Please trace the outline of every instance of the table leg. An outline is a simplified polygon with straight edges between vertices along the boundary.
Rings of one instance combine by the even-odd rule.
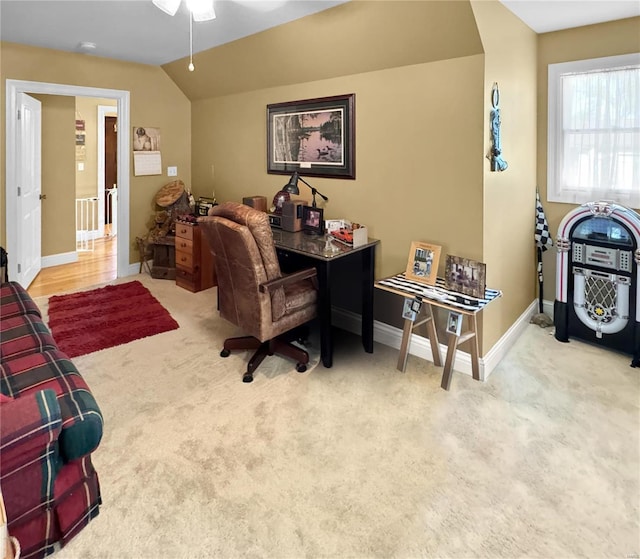
[[[458,336],[449,332],[449,337],[447,353],[442,379],[441,386],[444,390],[449,390],[453,371],[453,367],[458,341]]]
[[[362,281],[361,285],[362,297],[362,343],[366,352],[373,353],[374,337],[373,330],[374,282],[375,247],[371,247],[362,251]]]
[[[439,344],[439,342],[435,325],[435,321],[433,312],[432,305],[426,303],[428,318],[426,325],[427,333],[430,341],[433,361],[434,365],[438,366],[442,366],[442,362]]]
[[[409,319],[404,319],[404,326],[403,333],[397,366],[397,369],[403,372],[405,371],[409,350],[409,342],[411,338],[413,327],[413,322]]]
[[[477,331],[476,316],[475,314],[469,316],[470,328],[474,335],[470,340],[471,346],[471,353],[472,375],[475,380],[480,380],[479,365],[479,352]]]
[[[331,300],[330,275],[330,264],[327,262],[323,262],[316,267],[318,275],[319,287],[319,292],[318,311],[321,327],[321,357],[324,367],[331,368],[333,359],[333,349],[332,328],[331,323],[332,319]]]

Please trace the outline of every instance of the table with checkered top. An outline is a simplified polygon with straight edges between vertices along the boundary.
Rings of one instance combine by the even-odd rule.
[[[487,288],[483,298],[477,298],[447,289],[443,278],[437,278],[434,286],[406,279],[404,272],[378,281],[374,284],[376,288],[419,302],[420,308],[415,319],[405,318],[397,369],[404,372],[408,355],[411,336],[415,329],[424,324],[426,328],[431,347],[433,361],[436,366],[443,366],[432,306],[440,307],[449,311],[448,322],[452,317],[452,313],[467,317],[468,330],[462,332],[461,327],[448,329],[448,346],[441,385],[442,389],[449,390],[457,346],[470,340],[472,373],[475,380],[480,380],[478,339],[477,334],[477,315],[490,303],[502,295],[501,291]]]

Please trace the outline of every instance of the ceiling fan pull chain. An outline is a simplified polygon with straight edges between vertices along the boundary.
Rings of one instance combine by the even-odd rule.
[[[195,68],[193,62],[193,31],[192,33],[193,25],[193,15],[191,12],[189,15],[189,20],[190,50],[190,62],[188,68],[190,72],[193,72]]]

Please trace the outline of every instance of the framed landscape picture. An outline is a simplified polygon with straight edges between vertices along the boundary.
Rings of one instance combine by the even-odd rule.
[[[447,255],[445,274],[445,284],[447,289],[458,292],[477,298],[484,298],[486,285],[486,266],[484,263],[469,259],[451,255]]]
[[[440,246],[434,245],[427,243],[414,241],[411,245],[405,276],[407,279],[430,285],[434,285],[436,281],[441,248]]]
[[[301,175],[355,179],[355,93],[337,96],[287,102],[267,105],[267,173],[291,175],[295,170]]]

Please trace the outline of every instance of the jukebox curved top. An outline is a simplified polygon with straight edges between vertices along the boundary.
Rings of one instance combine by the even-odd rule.
[[[584,204],[569,212],[560,223],[557,240],[556,299],[554,307],[554,318],[557,339],[565,342],[572,336],[611,347],[634,355],[634,364],[640,364],[640,287],[638,280],[638,269],[640,262],[640,215],[633,210],[611,202],[599,201]]]

